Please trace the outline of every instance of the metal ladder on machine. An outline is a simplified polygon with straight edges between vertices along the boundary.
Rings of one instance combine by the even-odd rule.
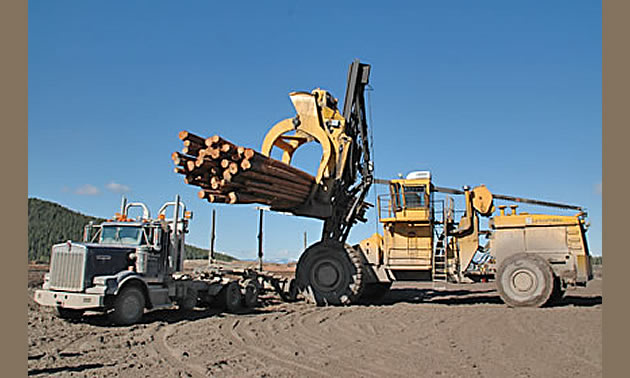
[[[442,203],[441,222],[437,221],[434,223],[437,236],[437,241],[432,256],[432,285],[434,290],[442,290],[447,288],[448,280],[448,262],[446,250],[447,236],[447,229],[446,222],[447,218],[446,203],[443,201],[439,201]]]
[[[433,289],[443,290],[447,288],[448,282],[448,261],[447,246],[449,241],[448,238],[448,224],[454,217],[453,211],[454,206],[452,197],[446,196],[446,200],[442,202],[442,219],[440,227],[442,231],[438,233],[438,238],[432,260],[432,277]]]

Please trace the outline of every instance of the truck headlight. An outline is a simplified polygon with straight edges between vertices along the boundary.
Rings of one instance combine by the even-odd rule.
[[[105,286],[106,282],[106,278],[104,277],[95,277],[93,280],[93,284],[97,286]]]

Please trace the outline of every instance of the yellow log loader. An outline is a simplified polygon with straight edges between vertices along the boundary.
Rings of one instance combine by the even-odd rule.
[[[384,230],[352,247],[346,242],[350,229],[357,221],[365,221],[365,212],[370,206],[364,199],[374,180],[367,125],[364,92],[369,81],[370,65],[355,60],[350,66],[343,109],[338,109],[338,100],[325,90],[317,89],[311,92],[294,92],[289,95],[297,114],[273,126],[264,139],[261,152],[269,158],[274,147],[282,150],[282,162],[289,164],[295,151],[307,142],[318,142],[322,148],[322,158],[315,177],[316,183],[307,202],[289,211],[297,215],[319,218],[325,220],[321,240],[307,248],[300,257],[296,271],[296,283],[299,291],[309,300],[319,305],[332,305],[371,301],[383,295],[395,281],[411,280],[453,282],[494,278],[501,298],[510,306],[541,306],[560,299],[567,287],[586,284],[592,277],[586,233],[586,213],[581,207],[502,195],[494,195],[483,185],[474,188],[452,189],[434,186],[429,172],[415,172],[402,179],[378,182],[388,186],[389,194],[378,197],[377,211]],[[512,205],[510,214],[505,212],[505,206],[499,206],[500,213],[494,217],[494,199],[572,210],[577,214],[565,215],[517,213],[516,205]],[[450,194],[464,196],[465,211],[459,217]],[[489,230],[480,230],[480,217],[489,217]],[[479,239],[484,236],[489,242],[482,246]],[[437,199],[438,192],[445,195],[443,199]],[[475,256],[481,256],[482,261],[474,261]]]

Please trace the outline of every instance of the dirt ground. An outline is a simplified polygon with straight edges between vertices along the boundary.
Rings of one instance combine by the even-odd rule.
[[[41,307],[32,301],[34,288],[41,284],[42,267],[31,267],[29,272],[28,305],[28,376],[56,376],[191,377],[214,376],[288,377],[321,376],[372,377],[386,376],[493,377],[594,377],[602,375],[602,276],[590,282],[588,287],[568,292],[562,303],[554,307],[538,309],[511,309],[502,304],[491,284],[449,285],[446,289],[434,290],[431,284],[396,283],[382,305],[318,308],[302,303],[281,303],[274,297],[266,297],[262,306],[249,313],[227,314],[214,310],[198,310],[185,314],[175,310],[159,310],[147,313],[141,324],[128,327],[111,326],[104,315],[86,315],[81,322],[68,322],[55,317],[51,309]]]

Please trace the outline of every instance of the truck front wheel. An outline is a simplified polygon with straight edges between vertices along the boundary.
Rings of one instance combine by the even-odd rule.
[[[135,286],[129,286],[124,288],[123,288],[115,298],[114,301],[113,311],[110,315],[113,322],[118,325],[130,325],[139,321],[142,317],[144,313],[145,303],[145,299],[144,294],[141,289]]]
[[[553,290],[553,284],[554,278],[552,269],[545,260],[535,255],[520,253],[509,257],[502,262],[497,271],[497,289],[503,301],[511,307],[539,307],[544,305],[549,299]]]

